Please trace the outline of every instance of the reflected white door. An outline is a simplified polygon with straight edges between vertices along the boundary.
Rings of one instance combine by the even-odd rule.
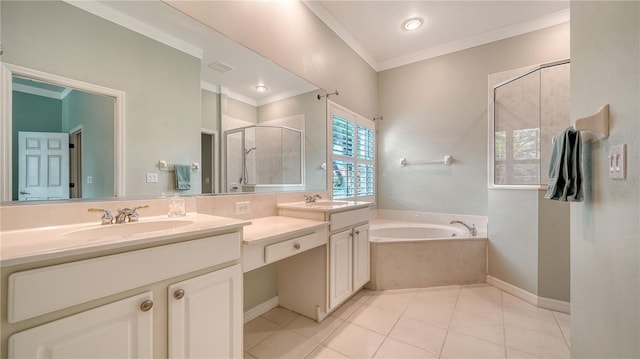
[[[69,135],[65,133],[31,132],[20,131],[18,138],[19,154],[18,199],[22,201],[31,200],[69,199]]]

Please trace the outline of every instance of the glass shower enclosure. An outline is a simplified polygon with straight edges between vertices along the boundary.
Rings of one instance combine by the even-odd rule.
[[[514,78],[496,85],[493,89],[493,167],[493,185],[546,185],[553,137],[571,125],[570,116],[570,66],[569,59],[538,66]]]
[[[224,132],[223,137],[223,178],[226,192],[253,192],[304,189],[304,131],[284,126],[268,125],[252,125],[229,130]]]

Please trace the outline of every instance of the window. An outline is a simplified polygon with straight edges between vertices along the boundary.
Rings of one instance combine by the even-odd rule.
[[[366,200],[373,201],[375,193],[375,134],[374,123],[339,106],[330,102],[330,144],[331,152],[330,159],[332,166],[331,185],[333,199]]]
[[[546,184],[553,137],[570,125],[569,112],[569,103],[570,66],[567,60],[554,63],[541,65],[508,81],[495,85],[492,89],[493,105],[489,120],[491,133],[490,138],[489,187],[509,186],[540,187]]]

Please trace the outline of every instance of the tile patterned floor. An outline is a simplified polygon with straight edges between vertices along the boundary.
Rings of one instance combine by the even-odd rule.
[[[488,285],[468,285],[378,292],[367,290],[362,290],[319,324],[309,319],[278,307],[244,325],[244,345],[246,359],[288,358],[450,358],[570,358],[570,346],[569,315],[535,307],[507,293]]]

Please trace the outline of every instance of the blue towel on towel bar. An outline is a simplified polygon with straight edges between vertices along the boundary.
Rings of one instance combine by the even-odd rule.
[[[555,141],[552,152],[549,166],[548,187],[545,198],[553,200],[564,201],[574,201],[578,202],[583,200],[583,195],[581,153],[581,137],[580,132],[571,127],[566,129],[555,137]]]
[[[175,165],[175,169],[176,189],[179,190],[187,190],[191,189],[190,176],[191,178],[191,166],[185,165]]]

